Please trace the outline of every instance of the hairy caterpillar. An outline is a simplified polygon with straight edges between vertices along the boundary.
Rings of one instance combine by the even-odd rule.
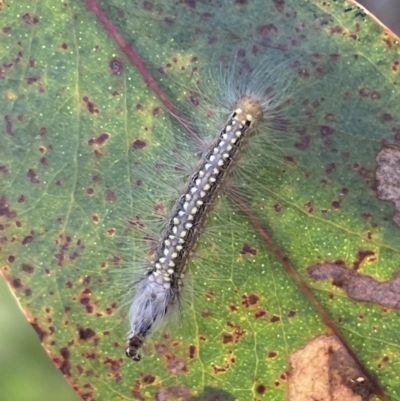
[[[135,283],[134,294],[129,313],[130,326],[126,355],[136,361],[140,360],[139,350],[146,338],[162,324],[166,316],[180,301],[180,296],[188,263],[202,229],[205,225],[208,213],[215,203],[220,189],[227,181],[251,135],[259,128],[260,134],[268,130],[279,128],[279,110],[287,99],[287,88],[293,79],[288,61],[271,68],[269,63],[262,63],[250,73],[245,73],[238,79],[239,73],[236,57],[230,64],[226,72],[213,83],[217,82],[220,107],[229,112],[229,116],[210,148],[203,152],[199,166],[190,176],[182,194],[176,202],[164,229],[161,240],[156,245],[149,267],[143,276]]]

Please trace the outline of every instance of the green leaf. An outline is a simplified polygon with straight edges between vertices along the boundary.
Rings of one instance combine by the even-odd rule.
[[[302,380],[336,383],[333,392],[367,398],[372,394],[396,400],[400,391],[398,376],[398,283],[394,278],[399,266],[399,227],[393,219],[396,187],[395,170],[398,148],[385,145],[399,143],[398,88],[399,51],[397,42],[357,7],[346,3],[315,1],[205,1],[165,2],[101,1],[102,13],[94,1],[8,1],[1,7],[1,110],[3,129],[0,151],[0,215],[2,272],[55,364],[85,400],[150,399],[269,399],[300,398],[299,372],[307,372]],[[143,176],[154,185],[155,196],[164,199],[166,185],[149,175],[150,165],[167,159],[172,150],[190,140],[181,124],[162,109],[181,110],[193,121],[204,121],[204,114],[196,109],[197,79],[205,83],[210,66],[238,51],[243,62],[290,58],[299,63],[298,78],[306,89],[294,92],[290,117],[294,136],[283,145],[283,162],[275,163],[272,156],[259,170],[246,173],[252,187],[243,211],[230,212],[232,205],[223,197],[214,213],[222,223],[209,222],[213,235],[200,241],[199,258],[191,263],[195,296],[181,322],[146,343],[144,360],[136,364],[124,357],[127,324],[120,310],[122,288],[117,281],[131,282],[133,273],[128,264],[119,265],[136,249],[123,250],[120,235],[138,235],[123,228],[129,218],[152,212],[135,180]],[[260,151],[252,165],[259,166],[265,155]],[[305,396],[318,398],[307,386]],[[145,170],[132,163],[139,158]],[[374,176],[379,163],[379,182]]]

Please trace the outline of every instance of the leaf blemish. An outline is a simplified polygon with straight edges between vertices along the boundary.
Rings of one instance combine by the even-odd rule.
[[[109,63],[110,70],[113,75],[121,75],[123,71],[124,67],[123,63],[121,59],[117,57],[112,58]]]
[[[94,137],[88,140],[88,145],[91,146],[102,146],[108,141],[111,136],[109,133],[105,132],[104,132],[95,137]]]
[[[27,24],[29,25],[32,24],[37,24],[39,22],[39,18],[28,13],[27,13],[22,16],[22,20]]]
[[[281,320],[281,318],[279,316],[275,315],[273,315],[270,320],[271,323],[275,323]]]
[[[33,169],[29,169],[26,175],[29,179],[31,183],[38,184],[40,183],[40,181],[37,174],[36,173]]]
[[[257,254],[257,250],[255,248],[251,247],[251,245],[247,243],[244,243],[242,248],[240,252],[241,255],[249,255],[256,256]]]
[[[400,274],[398,271],[391,279],[381,282],[368,275],[363,275],[341,263],[332,263],[326,262],[321,264],[310,266],[307,270],[310,277],[316,281],[320,281],[328,279],[333,279],[332,284],[344,290],[351,299],[362,302],[369,302],[377,304],[387,308],[400,309]]]
[[[84,103],[86,103],[88,111],[92,114],[98,114],[99,112],[99,110],[92,101],[91,102],[88,96],[84,96],[82,99]]]
[[[260,300],[260,298],[258,295],[254,294],[250,294],[249,296],[245,295],[242,295],[242,305],[246,307],[247,308],[258,304]]]
[[[135,149],[140,150],[147,146],[147,145],[146,141],[140,139],[136,139],[132,144],[133,149]]]

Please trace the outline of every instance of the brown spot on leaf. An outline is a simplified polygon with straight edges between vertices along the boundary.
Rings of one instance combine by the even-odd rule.
[[[257,310],[254,315],[256,319],[259,319],[264,317],[267,316],[267,312],[264,310]]]
[[[167,362],[167,366],[169,373],[173,375],[177,375],[183,373],[188,373],[188,368],[184,359],[182,359],[174,355],[167,354],[166,356]]]
[[[27,78],[27,82],[29,85],[34,83],[40,80],[42,78],[39,76],[31,76]]]
[[[6,115],[4,118],[4,119],[6,123],[6,130],[7,134],[11,135],[12,137],[14,134],[14,130],[13,125],[11,119],[9,115]]]
[[[34,270],[34,267],[32,265],[26,264],[22,264],[22,269],[25,273],[32,274]]]
[[[121,75],[123,71],[124,67],[123,63],[121,59],[117,57],[115,57],[111,59],[109,63],[110,70],[113,75]]]
[[[87,340],[95,336],[96,334],[96,333],[93,329],[89,328],[87,328],[79,327],[78,330],[79,339],[82,340]]]
[[[41,342],[43,342],[45,338],[48,334],[45,330],[42,329],[37,322],[36,318],[33,322],[30,322],[31,325],[37,334]]]
[[[278,28],[272,23],[268,23],[270,24],[262,25],[258,26],[256,30],[259,35],[263,36],[267,36],[271,33],[276,33],[278,32]]]
[[[257,255],[257,251],[254,247],[253,249],[250,244],[246,243],[244,243],[242,248],[240,252],[240,254],[245,255],[251,255],[255,256]]]
[[[389,113],[383,113],[382,115],[382,119],[384,122],[388,122],[393,120],[393,116]]]
[[[31,183],[38,184],[40,183],[40,181],[36,173],[33,169],[29,169],[27,173],[27,177],[28,177]]]
[[[197,347],[194,345],[190,345],[189,348],[188,352],[189,354],[189,358],[192,359],[196,356],[197,351]]]
[[[231,334],[224,334],[222,337],[222,342],[223,344],[227,344],[233,342],[233,335]]]
[[[337,166],[336,165],[335,163],[330,163],[326,168],[325,172],[329,175],[330,174],[331,174],[335,171]]]
[[[320,136],[324,138],[325,137],[332,135],[334,133],[334,129],[333,129],[330,127],[325,125],[321,125],[320,128]]]
[[[347,350],[335,336],[320,336],[310,341],[304,348],[294,353],[290,357],[290,379],[288,382],[288,401],[301,400],[305,399],[310,400],[331,400],[333,393],[336,400],[357,401],[366,401],[370,400],[372,395],[376,393],[374,386],[365,376]]]
[[[22,241],[22,245],[26,245],[33,241],[33,236],[31,235],[27,235]]]
[[[174,399],[179,399],[186,400],[190,398],[192,394],[190,389],[186,387],[182,386],[171,386],[169,387],[160,387],[157,391],[155,395],[155,400],[158,401],[166,401]]]
[[[70,354],[69,349],[66,347],[64,347],[60,349],[60,353],[62,358],[61,366],[59,366],[59,368],[64,375],[64,376],[68,377],[71,375],[71,371]]]
[[[375,256],[375,252],[374,252],[370,250],[359,250],[358,252],[358,256],[357,260],[353,263],[353,268],[354,270],[358,270],[360,267],[364,260],[368,258],[368,261],[371,262],[375,261],[376,259],[375,257],[371,258],[371,256]]]
[[[310,146],[311,142],[311,137],[310,135],[302,134],[304,135],[300,135],[300,137],[295,143],[295,147],[300,150],[305,150]]]
[[[396,210],[392,220],[400,227],[400,147],[395,145],[391,145],[386,147],[377,155],[376,159],[378,166],[376,173],[377,187],[376,189],[378,198],[382,200],[388,200],[394,203]]]
[[[258,303],[260,299],[256,294],[251,294],[249,295],[243,295],[242,298],[242,305],[246,307],[247,308],[254,305],[258,304]]]
[[[112,202],[116,201],[117,197],[115,193],[113,191],[109,190],[106,192],[105,199],[108,202]]]
[[[88,111],[92,114],[98,114],[99,112],[99,110],[94,103],[90,100],[88,96],[84,96],[83,99],[84,103],[86,103]]]
[[[95,137],[91,138],[88,142],[88,145],[93,146],[102,146],[108,141],[111,136],[109,133],[105,132],[104,132]]]
[[[28,13],[27,13],[23,15],[22,18],[25,23],[29,25],[31,24],[35,24],[39,22],[39,18]]]
[[[132,144],[132,146],[133,148],[138,150],[142,149],[147,145],[146,141],[140,139],[136,139]]]
[[[262,384],[258,384],[255,388],[255,389],[258,394],[263,394],[265,393],[267,388],[266,385]]]
[[[143,3],[143,8],[147,11],[152,11],[153,7],[153,3],[147,0],[145,0]]]
[[[4,216],[10,219],[14,219],[17,215],[17,213],[11,209],[10,208],[5,197],[4,196],[0,198],[0,217],[3,216]]]
[[[275,323],[279,321],[280,321],[280,317],[276,315],[273,315],[270,320],[271,323]]]
[[[274,5],[278,12],[283,12],[284,10],[285,4],[285,0],[273,0]]]
[[[400,272],[396,273],[391,279],[384,281],[377,281],[372,277],[367,275],[363,275],[352,269],[350,269],[341,262],[335,263],[326,262],[321,264],[310,266],[307,270],[310,277],[316,281],[320,281],[328,279],[333,279],[332,284],[343,289],[351,299],[361,302],[366,302],[375,303],[382,306],[395,309],[400,309]]]

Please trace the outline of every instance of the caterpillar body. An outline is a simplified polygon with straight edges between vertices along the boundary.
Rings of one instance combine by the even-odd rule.
[[[265,65],[260,65],[248,77],[247,83],[228,87],[238,72],[230,70],[221,80],[224,91],[230,90],[222,107],[230,110],[230,115],[209,150],[204,152],[197,170],[191,174],[182,194],[175,203],[161,238],[156,247],[154,255],[146,272],[135,284],[134,293],[129,312],[130,329],[127,342],[126,355],[134,361],[139,361],[141,356],[139,351],[145,339],[162,324],[166,316],[179,302],[186,270],[198,238],[204,226],[209,212],[215,203],[221,187],[226,183],[249,138],[261,123],[266,123],[266,129],[272,120],[276,129],[276,117],[279,113],[279,108],[287,99],[285,90],[289,82],[280,65],[272,70],[265,70]]]

